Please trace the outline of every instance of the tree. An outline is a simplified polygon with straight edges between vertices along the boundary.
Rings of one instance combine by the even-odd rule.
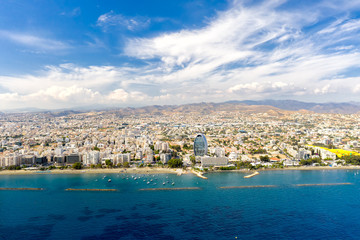
[[[113,164],[111,161],[112,160],[107,159],[106,161],[105,159],[105,163],[108,168],[112,168]]]
[[[251,165],[251,162],[247,161],[240,161],[236,163],[236,165],[237,169],[246,168],[250,169],[254,166]]]
[[[129,168],[130,167],[130,163],[128,162],[124,162],[123,165],[124,168]]]
[[[304,160],[300,160],[300,165],[311,165],[316,163],[320,165],[322,165],[321,159],[319,158],[310,158],[312,159]]]
[[[168,163],[168,166],[171,168],[179,168],[183,166],[183,161],[180,159],[170,159]]]
[[[192,165],[195,165],[196,164],[196,160],[195,156],[191,155],[190,158],[191,163],[192,161]]]
[[[270,160],[269,156],[265,155],[267,156],[260,156],[260,161],[265,162],[269,162]]]
[[[349,164],[356,165],[360,165],[360,156],[358,155],[348,155],[350,156],[345,156],[344,158],[346,163]]]
[[[181,152],[181,146],[179,145],[170,145],[170,149],[171,148],[177,151],[177,152]]]
[[[74,169],[82,169],[82,164],[79,162],[75,163],[72,165],[73,170]]]

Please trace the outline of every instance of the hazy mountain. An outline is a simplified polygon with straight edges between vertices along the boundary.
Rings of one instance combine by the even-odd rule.
[[[299,111],[303,113],[309,112],[322,113],[338,113],[345,114],[360,113],[360,102],[336,103],[320,103],[304,102],[292,100],[262,100],[258,101],[248,100],[244,101],[232,101],[217,103],[206,102],[178,105],[156,105],[133,108],[135,107],[119,108],[101,108],[103,107],[95,108],[83,108],[48,110],[43,110],[34,108],[18,109],[11,111],[3,111],[6,113],[11,112],[15,113],[36,112],[45,112],[55,116],[62,116],[93,111],[106,111],[115,113],[122,116],[126,116],[140,114],[148,114],[159,115],[176,112],[183,113],[192,113],[209,114],[218,111],[226,111],[231,112],[235,111],[251,113],[267,113],[271,115],[280,115],[285,114],[289,111]]]
[[[230,103],[236,104],[259,105],[267,105],[279,108],[284,110],[297,111],[304,109],[310,111],[318,113],[336,113],[347,114],[356,113],[360,111],[360,103],[356,102],[342,103],[322,103],[304,102],[292,100],[266,100],[256,101],[247,100],[243,101],[230,101]]]

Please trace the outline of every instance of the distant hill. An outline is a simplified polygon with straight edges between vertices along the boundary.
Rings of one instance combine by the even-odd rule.
[[[206,102],[180,105],[156,105],[137,108],[122,108],[113,111],[124,116],[128,115],[143,114],[147,114],[160,115],[168,113],[193,113],[208,114],[221,111],[230,112],[259,113],[266,113],[273,116],[280,116],[295,111],[302,113],[309,113],[313,112],[318,113],[330,113],[351,114],[360,112],[360,104],[350,103],[313,103],[290,100],[272,100],[252,101],[249,100],[245,101],[231,101],[219,103],[210,103]]]
[[[256,101],[247,100],[243,101],[230,101],[230,103],[236,104],[259,105],[267,105],[271,106],[285,110],[294,111],[298,111],[303,109],[305,110],[312,111],[318,113],[334,113],[349,114],[356,113],[360,112],[360,103],[356,102],[342,103],[322,103],[304,102],[292,100],[266,100]]]
[[[311,112],[320,113],[334,113],[347,114],[360,113],[360,102],[336,103],[322,103],[304,102],[292,100],[262,100],[258,101],[248,100],[243,101],[230,101],[219,103],[206,102],[178,105],[156,105],[140,107],[113,108],[94,107],[90,108],[72,109],[44,110],[27,108],[28,109],[17,109],[13,111],[4,111],[5,113],[12,112],[22,113],[27,112],[44,112],[56,117],[93,111],[101,111],[112,112],[121,116],[125,116],[141,114],[145,114],[160,115],[170,113],[194,113],[209,114],[213,112],[224,111],[230,112],[261,113],[266,113],[270,115],[277,116],[289,113],[289,111],[297,111],[301,113],[307,113]]]

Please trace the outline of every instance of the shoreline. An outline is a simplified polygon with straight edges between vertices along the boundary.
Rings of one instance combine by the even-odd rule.
[[[78,170],[72,169],[63,169],[65,170],[56,169],[48,171],[28,170],[1,170],[0,175],[34,175],[69,174],[109,174],[113,173],[124,174],[175,174],[179,175],[192,173],[198,176],[198,174],[193,172],[193,170],[174,169],[166,168],[151,168],[146,167],[142,168],[133,168],[109,169],[105,168],[101,169],[82,169]],[[274,168],[262,169],[256,169],[256,171],[288,171],[299,170],[303,171],[310,170],[360,170],[360,166],[350,166],[332,167],[326,166],[310,167],[306,167],[303,166],[299,167]],[[245,173],[249,173],[253,171],[248,169],[238,169],[234,170],[220,170],[208,171],[201,174],[216,173],[230,172]],[[206,178],[204,175],[202,178]]]
[[[101,169],[81,169],[77,170],[73,169],[66,169],[62,170],[58,169],[54,169],[49,171],[29,170],[4,170],[0,171],[0,175],[40,175],[63,174],[111,174],[115,173],[120,174],[178,174],[176,175],[183,174],[187,174],[187,171],[178,171],[183,169],[158,168],[149,168],[146,167],[142,168],[131,168],[123,169],[125,168],[117,169],[109,169],[105,168]]]

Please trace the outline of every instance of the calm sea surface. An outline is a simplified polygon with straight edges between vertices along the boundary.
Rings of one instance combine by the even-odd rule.
[[[249,179],[243,179],[244,173],[217,173],[207,174],[208,180],[201,179],[193,175],[178,176],[170,174],[146,175],[132,175],[141,178],[134,180],[131,175],[117,174],[101,174],[57,175],[46,174],[17,176],[0,175],[0,187],[12,188],[25,187],[45,188],[43,191],[0,191],[0,239],[237,239],[360,239],[360,170],[320,170],[318,171],[267,171]],[[118,192],[75,192],[65,191],[66,188],[103,188],[118,189]],[[200,190],[166,191],[140,191],[141,188],[162,188],[165,187],[199,187]],[[247,185],[274,185],[277,187],[265,188],[222,189],[223,186],[244,186]],[[295,184],[319,184],[322,183],[353,183],[349,185],[305,186],[295,186]],[[108,182],[109,177],[112,181]]]

